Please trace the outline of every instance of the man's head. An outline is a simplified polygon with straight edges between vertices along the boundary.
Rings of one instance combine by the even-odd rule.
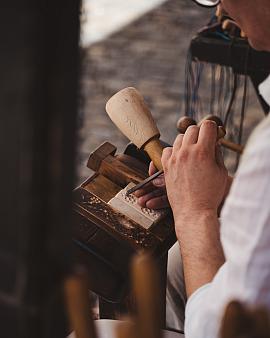
[[[270,0],[221,0],[221,5],[228,13],[237,23],[245,33],[248,37],[250,43],[252,47],[258,50],[270,51]]]

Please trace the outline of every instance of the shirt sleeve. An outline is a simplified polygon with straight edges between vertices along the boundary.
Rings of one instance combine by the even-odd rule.
[[[219,270],[211,283],[204,286],[195,292],[188,301],[186,309],[185,338],[217,338],[219,334],[220,324],[227,305],[231,300],[237,300],[247,303],[265,305],[270,311],[270,268],[269,264],[270,250],[270,116],[256,129],[250,140],[242,161],[221,215],[221,240],[226,259],[225,263]]]
[[[199,309],[203,309],[203,303],[207,293],[207,291],[211,286],[212,285],[209,283],[205,285],[196,290],[190,297],[187,302],[186,306],[185,315],[185,330],[188,334],[189,335],[185,337],[191,336],[189,337],[199,337],[201,333],[200,332],[200,323],[198,323],[194,322],[198,319],[198,316],[196,316],[196,310]]]

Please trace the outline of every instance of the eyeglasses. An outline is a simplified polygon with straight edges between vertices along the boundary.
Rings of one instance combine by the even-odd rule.
[[[206,7],[214,7],[218,5],[221,1],[219,0],[192,0],[196,3],[201,6]]]

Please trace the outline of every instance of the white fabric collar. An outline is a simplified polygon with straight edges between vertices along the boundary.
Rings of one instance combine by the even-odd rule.
[[[259,85],[259,91],[261,95],[268,104],[270,105],[270,75],[269,75],[266,80]]]

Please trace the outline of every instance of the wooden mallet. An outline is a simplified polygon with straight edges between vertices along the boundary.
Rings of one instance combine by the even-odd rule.
[[[147,106],[142,96],[135,88],[130,87],[122,90],[115,94],[106,104],[106,110],[110,118],[128,139],[134,143],[138,148],[146,151],[157,169],[162,170],[161,159],[163,148],[159,139],[160,135],[159,131]],[[167,212],[140,207],[137,202],[136,196],[130,194],[130,190],[132,190],[135,185],[131,183],[107,203],[116,210],[124,214],[143,227],[148,229],[154,224],[158,222],[163,218],[166,217]]]
[[[116,126],[121,130],[124,135],[140,149],[145,150],[158,170],[162,169],[161,159],[163,148],[159,139],[160,133],[152,116],[141,94],[133,87],[129,87],[120,91],[110,98],[106,105],[106,110],[109,116]]]

